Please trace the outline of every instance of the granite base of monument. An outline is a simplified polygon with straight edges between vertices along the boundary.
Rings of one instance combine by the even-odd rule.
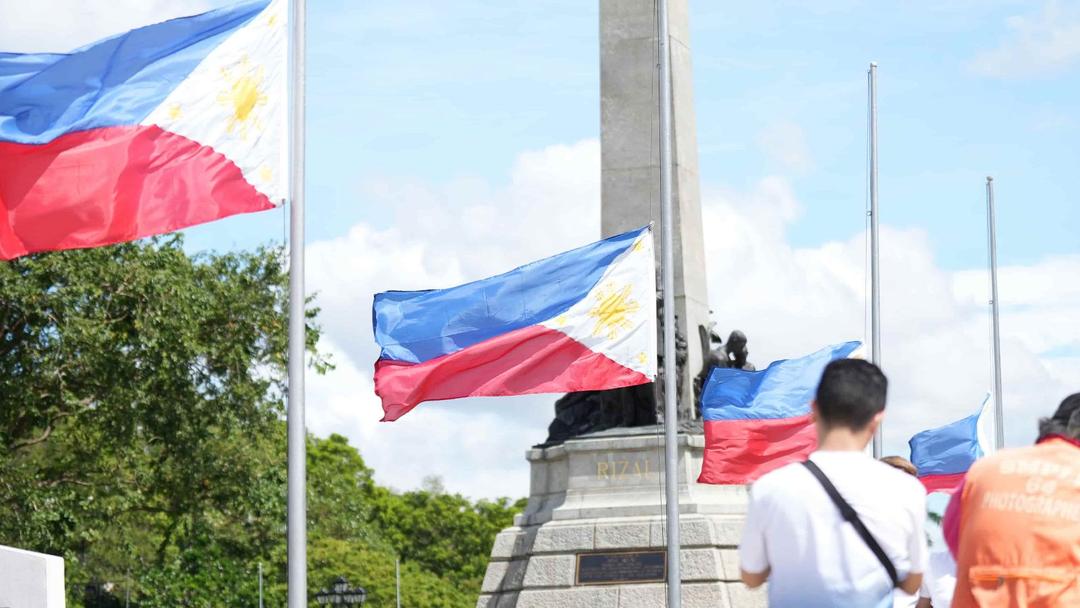
[[[526,453],[531,465],[531,494],[526,511],[496,537],[477,608],[566,608],[580,606],[594,608],[637,608],[666,606],[665,529],[663,471],[664,437],[658,427],[640,427],[631,429],[614,429],[577,438],[553,447],[531,449]],[[703,455],[704,438],[700,435],[678,435],[681,555],[683,606],[717,608],[766,606],[764,593],[749,591],[739,580],[737,548],[745,515],[747,495],[744,486],[712,486],[695,483]]]

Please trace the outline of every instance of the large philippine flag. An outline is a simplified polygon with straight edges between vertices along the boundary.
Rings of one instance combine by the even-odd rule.
[[[190,17],[176,19],[136,29],[64,54],[0,54],[0,259],[10,259],[33,252],[99,246],[163,233],[235,214],[269,209],[282,200],[285,182],[286,70],[287,41],[283,0],[256,0]]]
[[[396,420],[422,402],[476,396],[499,396],[609,389],[649,383],[655,379],[657,352],[655,270],[651,226],[616,236],[521,267],[501,275],[446,289],[423,291],[393,291],[376,294],[373,309],[375,338],[382,352],[375,366],[375,390],[382,400],[385,421]]]
[[[773,362],[765,370],[751,371],[723,368],[713,368],[702,392],[701,405],[705,434],[705,447],[699,483],[722,484],[746,484],[785,464],[805,460],[817,445],[816,431],[812,422],[810,405],[825,367],[833,360],[846,358],[859,347],[860,342],[854,341],[827,347],[805,357]]]
[[[939,492],[951,493],[958,487],[968,469],[979,458],[992,451],[991,431],[987,423],[992,420],[992,416],[984,416],[988,408],[989,396],[987,396],[979,412],[946,425],[918,433],[910,439],[911,461],[916,467],[918,477],[929,492]]]

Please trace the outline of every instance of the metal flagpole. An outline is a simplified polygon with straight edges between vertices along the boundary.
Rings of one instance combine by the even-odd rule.
[[[667,0],[657,0],[658,17],[659,67],[660,144],[659,149],[661,198],[661,256],[663,311],[663,363],[664,369],[665,485],[667,549],[667,608],[678,608],[681,604],[681,586],[680,553],[677,435],[678,418],[676,389],[677,385],[674,297],[673,227],[671,149],[672,131],[672,101]]]
[[[259,608],[264,608],[263,585],[263,569],[262,564],[260,561],[258,564],[258,576]]]
[[[304,394],[305,348],[304,230],[305,156],[305,24],[306,0],[292,0],[290,57],[292,82],[290,149],[290,235],[287,426],[288,441],[287,554],[288,608],[305,608],[308,604],[307,590],[306,527],[306,440]]]
[[[871,249],[871,361],[877,366],[881,367],[880,304],[879,234],[878,191],[877,115],[877,63],[871,61],[868,74],[870,106],[870,205],[871,227],[870,231]],[[873,455],[875,459],[882,457],[883,441],[883,425],[878,425],[873,438]]]
[[[993,177],[987,176],[986,183],[988,239],[990,263],[992,334],[994,394],[995,449],[1001,450],[1004,446],[1004,431],[1000,341],[998,284],[997,279],[997,256],[995,207],[993,189]]]
[[[400,556],[396,560],[395,577],[396,575],[396,608],[401,608],[401,589],[400,566]]]

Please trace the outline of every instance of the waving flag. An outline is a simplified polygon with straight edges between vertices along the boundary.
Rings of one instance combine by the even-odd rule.
[[[990,433],[985,424],[993,418],[983,415],[987,411],[989,399],[988,395],[979,412],[946,425],[918,433],[910,439],[911,461],[915,466],[920,480],[929,492],[941,491],[950,492],[956,488],[974,461],[991,451]]]
[[[785,464],[803,460],[817,447],[816,431],[811,419],[810,406],[824,369],[831,361],[847,357],[861,344],[856,341],[827,347],[805,357],[773,362],[765,370],[749,371],[726,368],[713,368],[702,391],[701,405],[705,434],[704,464],[698,482],[716,484],[746,484]]]
[[[374,333],[382,351],[375,367],[375,391],[382,399],[385,421],[395,420],[422,402],[474,396],[498,396],[608,389],[648,383],[655,379],[657,354],[655,270],[651,228],[646,227],[523,266],[504,274],[452,288],[427,291],[394,291],[377,294],[374,301]]]
[[[33,252],[99,246],[159,234],[236,214],[269,209],[282,200],[285,186],[286,44],[284,0],[261,0],[139,28],[65,54],[0,54],[0,259],[10,259]]]

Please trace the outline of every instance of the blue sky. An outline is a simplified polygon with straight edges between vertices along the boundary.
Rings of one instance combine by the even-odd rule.
[[[871,59],[879,62],[884,361],[891,383],[885,451],[904,455],[909,435],[971,414],[989,389],[984,179],[993,174],[998,203],[1008,444],[1031,443],[1035,421],[1075,387],[1080,373],[1080,207],[1074,183],[1079,164],[1080,2],[961,0],[937,3],[827,1],[738,3],[690,0],[691,40],[710,296],[721,333],[740,327],[750,336],[751,359],[759,365],[864,335],[866,132],[866,69]],[[308,381],[309,425],[315,433],[344,432],[386,483],[410,488],[432,473],[443,477],[448,488],[476,496],[527,494],[528,468],[520,452],[545,437],[553,396],[427,404],[393,424],[381,424],[370,373],[377,352],[371,336],[369,306],[376,290],[442,287],[486,276],[594,239],[599,235],[599,117],[598,4],[597,0],[394,0],[309,0],[308,101],[308,289],[318,292],[324,343],[338,370]],[[30,5],[0,0],[0,38],[11,51],[61,51],[140,25],[225,4],[220,0],[40,0]],[[285,214],[278,209],[187,230],[190,250],[229,249],[282,240]]]
[[[986,265],[985,176],[995,175],[1000,263],[1021,277],[1047,257],[1080,253],[1080,205],[1071,182],[1080,163],[1076,109],[1080,104],[1076,46],[1055,47],[1059,28],[1080,23],[1080,6],[1048,3],[950,1],[935,7],[910,3],[724,3],[691,1],[691,45],[703,191],[754,191],[760,182],[780,175],[799,202],[777,245],[800,249],[827,248],[864,230],[866,195],[866,70],[871,59],[879,62],[881,222],[897,232],[914,231],[918,239],[884,241],[924,248],[932,261],[925,273],[980,272]],[[471,196],[499,198],[525,151],[599,138],[598,2],[575,0],[478,2],[310,2],[308,207],[310,240],[337,239],[357,224],[410,237],[409,197],[415,188],[445,207],[464,208]],[[962,315],[944,321],[918,311],[951,306],[918,278],[886,287],[886,363],[897,382],[896,402],[920,413],[886,427],[887,450],[904,454],[909,433],[965,415],[981,401],[988,373],[984,296],[976,289]],[[1007,339],[1007,392],[1010,405],[1029,408],[1009,422],[1014,443],[1030,442],[1034,416],[1061,393],[1080,353],[1080,336],[1042,343],[1029,337],[1063,324],[1061,310],[1023,315],[1034,303],[1009,295],[1023,288],[1013,282],[1002,296],[1018,315],[1006,324],[1052,373],[1035,372]],[[468,416],[487,414],[509,437],[475,468],[537,440],[551,414],[546,401],[434,404],[428,412],[462,412],[463,419],[447,418],[446,426],[473,425]],[[749,328],[761,361],[808,352],[824,341],[849,338],[842,322],[819,334],[794,327],[787,335],[771,335],[750,306],[719,311],[720,322]],[[264,230],[250,218],[193,232],[192,247],[224,247],[228,239],[261,238]],[[424,246],[453,258],[460,224],[449,221],[444,230],[412,234]],[[360,371],[369,366],[363,326],[334,339]],[[473,479],[452,469],[441,472],[453,487],[486,487],[482,470]],[[525,261],[507,252],[504,266],[463,266],[466,280]],[[388,432],[360,430],[355,439],[371,454]],[[369,292],[399,286],[387,279],[350,292],[363,301]],[[799,297],[815,286],[781,285],[779,297]],[[519,435],[506,427],[507,416],[526,420]],[[443,424],[430,419],[409,421],[426,440],[425,424]],[[281,232],[281,216],[255,220]],[[452,438],[434,454],[459,453]],[[891,251],[902,264],[922,254]],[[504,222],[523,221],[508,203]],[[914,344],[941,332],[938,343]],[[329,335],[336,336],[331,305]],[[962,325],[966,335],[949,338]]]
[[[812,161],[792,175],[806,208],[789,233],[794,246],[811,245],[848,236],[862,227],[865,198],[866,128],[865,70],[870,59],[879,61],[881,221],[929,231],[939,261],[948,269],[985,265],[984,180],[990,173],[996,177],[1001,262],[1025,263],[1049,254],[1076,252],[1080,210],[1072,178],[1080,161],[1076,108],[1080,99],[1080,81],[1069,68],[992,78],[973,67],[980,56],[1016,37],[1007,20],[1016,14],[1038,19],[1046,7],[1036,2],[950,2],[937,7],[899,3],[691,3],[693,66],[703,184],[745,185],[779,170],[775,160],[756,146],[761,131],[778,122],[799,125]],[[309,236],[314,239],[336,236],[356,221],[390,222],[389,212],[371,205],[357,185],[371,179],[412,178],[441,182],[473,177],[501,183],[519,151],[599,136],[598,7],[594,1],[470,2],[403,1],[390,4],[338,1],[309,2]],[[259,238],[281,220],[244,218],[193,233],[192,247],[226,247]]]

